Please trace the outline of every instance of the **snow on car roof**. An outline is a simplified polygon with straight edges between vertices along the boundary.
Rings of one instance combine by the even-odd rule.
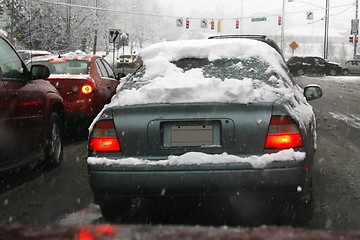
[[[71,60],[81,60],[90,61],[91,57],[95,56],[94,55],[88,54],[81,54],[70,52],[72,53],[58,54],[54,54],[42,56],[34,57],[30,60],[28,61],[46,61],[62,59]]]

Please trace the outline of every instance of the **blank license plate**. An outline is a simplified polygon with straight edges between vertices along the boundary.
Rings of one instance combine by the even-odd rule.
[[[170,146],[172,147],[179,146],[194,146],[213,145],[214,143],[214,135],[213,126],[211,125],[172,125],[171,128]]]

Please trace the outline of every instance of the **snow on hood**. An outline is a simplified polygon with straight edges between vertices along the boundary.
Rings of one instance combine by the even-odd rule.
[[[209,164],[243,163],[247,163],[251,164],[253,168],[261,169],[266,167],[270,163],[276,161],[304,161],[306,153],[302,152],[297,152],[292,149],[288,149],[276,153],[266,154],[259,156],[240,157],[234,155],[230,155],[226,153],[218,154],[209,154],[198,152],[189,152],[179,156],[170,155],[168,159],[155,161],[143,159],[136,158],[110,159],[108,158],[90,157],[87,160],[88,164],[97,165],[141,165],[164,166],[196,165]]]

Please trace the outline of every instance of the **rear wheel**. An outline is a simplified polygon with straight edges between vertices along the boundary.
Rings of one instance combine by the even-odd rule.
[[[62,135],[62,131],[60,119],[57,113],[53,112],[51,115],[48,134],[47,140],[46,140],[44,148],[45,156],[45,165],[48,167],[52,168],[57,166],[62,162],[63,158],[63,152]]]
[[[332,76],[336,76],[337,75],[337,71],[333,69],[329,71],[329,75]]]
[[[346,69],[344,70],[343,71],[343,75],[345,76],[349,75],[349,71],[350,70]]]
[[[132,203],[131,199],[123,199],[120,201],[114,202],[100,203],[100,209],[103,217],[106,221],[113,222],[119,222],[124,219],[125,219],[127,215],[131,208]]]
[[[300,69],[298,70],[297,71],[297,75],[300,76],[304,75],[305,74],[304,70]]]

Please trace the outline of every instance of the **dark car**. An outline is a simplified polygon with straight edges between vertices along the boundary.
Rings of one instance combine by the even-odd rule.
[[[26,164],[44,161],[49,166],[56,166],[62,161],[62,138],[63,112],[64,105],[61,97],[57,91],[49,82],[42,79],[49,76],[49,69],[41,65],[32,65],[30,72],[20,57],[4,37],[0,36],[0,137],[0,172],[2,172],[22,166]]]
[[[287,65],[291,74],[299,76],[306,74],[327,75],[334,76],[343,74],[342,73],[342,69],[339,65],[334,63],[330,63],[319,57],[292,57],[287,61]]]
[[[343,75],[359,75],[360,73],[360,60],[356,59],[351,59],[353,60],[348,60],[344,63],[339,66],[341,66],[343,71]]]
[[[312,171],[315,147],[315,119],[311,106],[305,101],[321,97],[321,88],[316,85],[307,86],[304,91],[292,81],[282,57],[275,49],[260,41],[248,39],[214,39],[165,42],[146,47],[141,53],[143,64],[133,75],[127,78],[110,103],[103,110],[91,127],[88,163],[89,178],[95,201],[99,205],[105,219],[114,220],[130,209],[132,199],[137,198],[157,199],[162,198],[227,196],[240,197],[248,195],[261,196],[274,200],[286,200],[304,204],[311,203]]]
[[[120,77],[115,75],[113,70],[106,60],[99,56],[87,54],[68,53],[61,55],[50,55],[32,58],[28,63],[28,67],[34,64],[39,64],[47,66],[50,70],[50,75],[47,79],[58,91],[64,100],[65,108],[65,114],[67,121],[71,125],[74,121],[78,122],[80,120],[90,123],[94,117],[98,114],[105,104],[109,103],[112,97],[116,93],[116,88],[120,82]]]

